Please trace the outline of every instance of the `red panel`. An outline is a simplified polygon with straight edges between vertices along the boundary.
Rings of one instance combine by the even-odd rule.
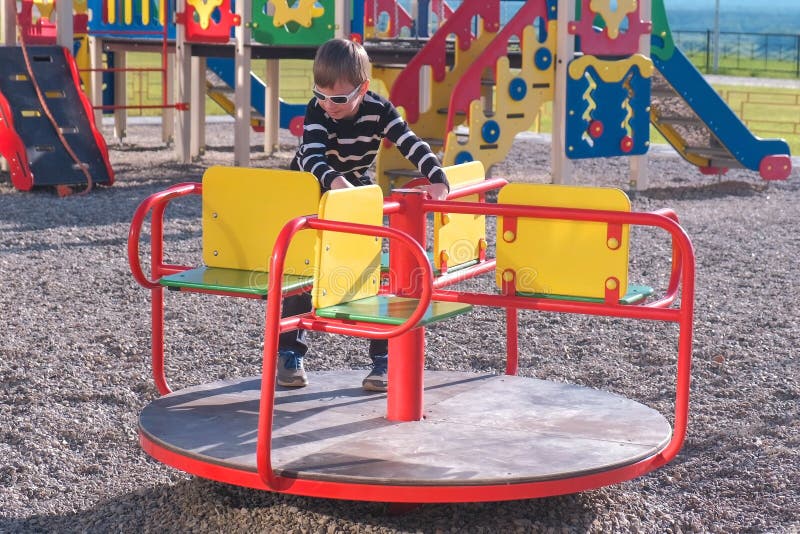
[[[213,13],[218,16],[218,21],[215,21],[213,16],[208,19],[208,28],[203,28],[197,11],[193,5],[187,2],[185,6],[185,11],[182,20],[185,24],[186,28],[186,40],[189,42],[198,42],[227,43],[230,39],[231,27],[238,26],[241,22],[241,17],[231,11],[231,0],[222,0],[222,2]]]
[[[581,7],[581,20],[569,22],[568,29],[569,33],[580,37],[581,49],[582,53],[599,56],[618,55],[630,55],[639,52],[640,36],[651,33],[652,25],[649,21],[645,23],[640,17],[640,6],[638,2],[634,11],[626,16],[628,23],[628,29],[624,32],[620,31],[615,39],[609,37],[607,27],[599,32],[594,29],[595,12],[591,10],[591,0],[582,0]]]
[[[376,24],[376,17],[381,13],[386,12],[389,16],[389,36],[394,37],[398,36],[402,28],[411,28],[413,24],[413,19],[409,13],[395,0],[378,0],[374,1],[370,0],[365,2],[365,14],[366,26],[374,27]]]
[[[25,44],[32,44],[51,45],[56,44],[57,34],[56,25],[46,18],[40,17],[34,23],[33,18],[33,4],[32,0],[22,0],[21,12],[18,15],[17,19],[20,30],[21,36]]]

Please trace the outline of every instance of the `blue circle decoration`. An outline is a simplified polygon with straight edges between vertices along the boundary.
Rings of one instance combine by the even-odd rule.
[[[483,125],[481,129],[481,133],[484,140],[488,143],[495,143],[499,139],[500,133],[500,125],[496,121],[492,120],[487,120]]]
[[[542,47],[537,50],[534,57],[534,61],[536,66],[539,70],[545,70],[549,68],[552,63],[552,54],[550,50],[546,48]]]
[[[460,164],[470,162],[474,160],[474,159],[471,153],[467,151],[461,151],[456,155],[455,160],[455,164]]]
[[[517,77],[510,81],[508,88],[509,95],[512,99],[516,101],[520,101],[525,98],[527,91],[527,85],[524,79]]]

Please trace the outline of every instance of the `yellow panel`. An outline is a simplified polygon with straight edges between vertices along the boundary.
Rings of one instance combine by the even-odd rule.
[[[316,214],[320,197],[319,184],[312,174],[297,171],[227,167],[211,167],[205,173],[203,179],[203,258],[206,266],[266,272],[273,246],[278,234],[288,220],[299,216]],[[295,236],[290,247],[285,267],[285,274],[305,276],[312,276],[315,238],[314,232],[304,231]]]
[[[317,268],[312,293],[313,304],[316,309],[377,295],[380,283],[381,252],[382,246],[381,239],[376,237],[328,231],[322,231],[317,243]],[[354,222],[382,227],[383,217],[383,196],[380,187],[376,185],[328,191],[324,194],[320,203],[319,215],[320,219]]]
[[[116,4],[115,0],[107,0],[106,3],[108,23],[113,24],[117,22],[116,18]]]
[[[628,73],[632,67],[637,66],[642,77],[646,78],[650,78],[654,69],[654,64],[650,58],[641,54],[635,54],[626,59],[618,60],[608,60],[589,55],[582,56],[570,62],[568,72],[571,78],[577,80],[581,78],[589,66],[592,66],[603,81],[607,83],[619,83]]]
[[[55,7],[55,4],[53,0],[40,0],[38,1],[34,0],[34,4],[39,12],[41,18],[45,18],[52,22],[52,13]]]
[[[628,14],[635,13],[638,7],[637,0],[614,0],[613,6],[611,0],[592,0],[590,4],[591,11],[600,15],[605,23],[607,33],[611,39],[616,39],[620,32],[620,26]]]
[[[475,260],[479,257],[481,242],[485,242],[485,216],[479,215],[434,213],[434,266],[438,269],[442,268],[443,255],[447,257],[447,269]],[[444,170],[452,189],[484,181],[486,176],[483,164],[479,161],[472,161],[467,163],[445,167]],[[478,202],[478,194],[458,199],[459,201]]]
[[[522,292],[597,298],[605,298],[606,280],[612,277],[619,281],[621,296],[627,291],[628,249],[629,226],[622,225],[618,248],[614,249],[608,247],[608,224],[595,222],[537,219],[517,219],[516,234],[505,235],[503,218],[498,218],[496,240],[497,269],[496,274],[498,287],[502,287],[503,273],[508,270],[514,271],[517,291]],[[630,211],[630,200],[620,189],[537,184],[509,184],[502,189],[498,196],[498,203],[620,211]]]

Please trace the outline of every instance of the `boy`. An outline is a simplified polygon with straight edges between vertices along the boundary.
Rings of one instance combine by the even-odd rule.
[[[403,155],[430,181],[432,185],[420,186],[433,198],[439,200],[445,199],[450,188],[439,161],[428,146],[411,131],[396,109],[388,100],[368,90],[370,65],[367,53],[359,43],[341,39],[332,39],[318,48],[313,67],[314,82],[313,97],[308,104],[305,116],[303,140],[291,165],[292,169],[310,172],[318,178],[322,191],[373,184],[373,178],[370,169],[377,155],[380,144],[384,137],[395,143]],[[308,383],[302,360],[308,349],[303,329],[280,334],[277,383],[282,386],[303,387]],[[372,370],[361,384],[366,391],[387,391],[388,340],[370,340],[369,355],[372,360]],[[311,310],[311,299],[309,293],[285,298],[283,308],[283,316],[297,315]]]

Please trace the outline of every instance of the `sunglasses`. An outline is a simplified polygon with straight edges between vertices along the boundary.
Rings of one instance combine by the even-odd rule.
[[[345,95],[338,95],[330,96],[320,92],[317,88],[316,85],[312,88],[312,92],[319,102],[328,100],[335,104],[346,104],[350,102],[358,93],[360,89],[363,84],[358,84],[349,94]]]

